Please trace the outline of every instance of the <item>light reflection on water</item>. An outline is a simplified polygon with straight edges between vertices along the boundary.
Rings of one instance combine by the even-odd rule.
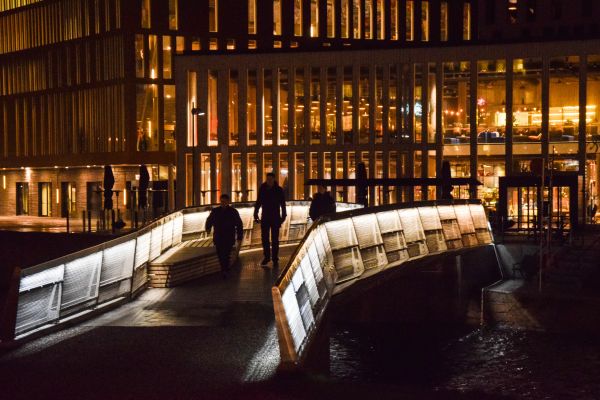
[[[523,399],[600,399],[600,340],[592,337],[558,336],[536,332],[478,329],[474,330],[463,327],[406,327],[395,325],[373,325],[367,326],[335,326],[331,338],[331,373],[333,378],[344,381],[381,382],[410,387],[429,388],[433,391],[455,391],[467,393],[479,392]]]

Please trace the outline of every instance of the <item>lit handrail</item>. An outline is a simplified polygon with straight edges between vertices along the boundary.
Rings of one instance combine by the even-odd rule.
[[[201,237],[209,237],[204,230],[205,221],[214,205],[183,209],[159,219],[135,232],[127,234],[115,239],[23,270],[19,284],[19,298],[16,312],[17,318],[15,337],[21,337],[56,326],[66,319],[78,316],[128,298],[145,288],[147,281],[147,265],[169,249],[185,240]],[[303,237],[307,224],[309,202],[301,201],[287,201],[289,218],[282,230],[282,242],[297,242]],[[252,231],[254,227],[252,203],[234,203],[233,206],[239,210],[244,222],[245,235],[243,245],[247,247],[254,246]],[[358,207],[352,204],[338,203],[338,208],[343,210]]]
[[[456,200],[452,201],[421,202],[401,205],[390,205],[350,211],[328,215],[316,221],[298,246],[273,287],[272,294],[282,364],[293,365],[301,363],[332,296],[358,281],[390,268],[397,267],[408,261],[452,250],[488,245],[492,243],[492,235],[483,206],[476,200]]]

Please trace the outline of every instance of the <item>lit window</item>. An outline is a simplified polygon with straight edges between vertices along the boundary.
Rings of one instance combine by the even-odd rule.
[[[341,0],[341,34],[342,38],[348,38],[349,36],[349,1],[351,0]],[[398,1],[396,0],[391,0],[394,1]]]
[[[169,0],[169,29],[173,30],[177,30],[178,28],[178,0]]]
[[[256,0],[248,0],[248,33],[251,34],[256,34],[257,32],[256,15]]]
[[[424,41],[429,41],[429,2],[424,0],[421,4],[421,40]]]
[[[213,50],[218,50],[218,42],[217,38],[210,38],[209,41],[209,50],[215,51]]]
[[[282,48],[282,42],[279,40],[275,40],[273,44],[273,47],[276,48]]]
[[[448,4],[446,1],[442,1],[440,5],[440,40],[443,41],[447,41],[448,39]]]
[[[273,34],[276,35],[281,35],[282,33],[281,10],[281,0],[274,0],[273,3]]]
[[[467,41],[472,39],[471,38],[471,10],[470,3],[464,3],[463,10],[463,40]]]
[[[290,44],[290,48],[298,48],[299,46],[298,42],[294,41],[291,41]]]
[[[136,67],[136,78],[143,78],[145,73],[144,50],[144,36],[138,33],[135,37]]]
[[[228,39],[227,42],[227,50],[235,50],[236,46],[235,43],[235,39]]]
[[[171,36],[163,36],[163,78],[168,79],[172,79],[172,57]]]
[[[195,37],[193,38],[192,39],[191,46],[191,50],[194,51],[200,51],[201,49],[201,43],[199,38]]]
[[[149,35],[148,38],[149,60],[150,72],[150,79],[157,79],[158,71],[158,56],[157,39],[157,35]]]
[[[377,19],[378,39],[381,40],[385,39],[385,11],[384,7],[383,0],[377,0]]]
[[[356,39],[360,39],[361,37],[361,0],[353,0],[353,38]]]
[[[248,49],[256,49],[257,47],[257,41],[255,40],[248,40]]]
[[[365,7],[364,16],[365,30],[364,35],[365,39],[372,39],[373,37],[373,15],[372,0],[365,0]]]
[[[406,28],[405,37],[406,41],[413,41],[414,39],[413,17],[414,9],[414,1],[412,0],[407,0],[406,3],[406,11],[405,30]]]
[[[218,0],[209,0],[209,31],[212,32],[218,32]]]
[[[398,40],[398,20],[397,22],[398,14],[398,0],[390,0],[390,36],[392,40]]]
[[[181,54],[184,52],[185,48],[185,38],[182,36],[177,36],[176,39],[176,52],[177,54]]]
[[[318,37],[319,35],[319,0],[311,0],[311,17],[310,36],[313,37]]]
[[[302,22],[303,16],[302,3],[303,5],[302,0],[294,0],[294,35],[297,36],[302,36],[303,32],[302,26],[303,26]]]
[[[142,28],[148,28],[148,30],[151,26],[151,5],[150,0],[142,0],[141,5],[141,24]]]
[[[327,37],[331,38],[335,37],[335,5],[334,0],[327,0]]]

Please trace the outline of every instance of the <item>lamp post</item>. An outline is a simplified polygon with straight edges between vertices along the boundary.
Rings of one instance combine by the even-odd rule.
[[[196,192],[195,187],[196,183],[195,179],[196,161],[196,136],[195,121],[197,116],[204,116],[205,112],[200,109],[196,107],[194,103],[192,103],[192,107],[191,111],[192,117],[192,147],[193,151],[192,158],[193,163],[192,168],[192,206],[196,206],[196,199],[195,194]]]

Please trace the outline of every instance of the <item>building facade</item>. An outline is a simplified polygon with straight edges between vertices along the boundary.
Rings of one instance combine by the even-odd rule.
[[[456,176],[485,176],[493,187],[496,177],[524,168],[513,163],[534,154],[549,155],[551,145],[578,161],[576,171],[582,177],[586,171],[586,135],[592,134],[595,109],[581,118],[583,99],[592,99],[594,52],[561,52],[555,62],[544,54],[528,57],[528,43],[542,43],[565,39],[592,40],[599,36],[596,20],[600,6],[588,0],[542,2],[533,0],[480,1],[457,0],[0,0],[0,215],[21,214],[59,216],[102,207],[98,190],[104,164],[114,166],[117,190],[122,190],[120,207],[134,207],[139,164],[148,164],[155,187],[170,191],[168,206],[175,205],[174,181],[177,175],[177,206],[215,201],[220,165],[230,164],[231,174],[222,175],[239,199],[253,197],[265,167],[297,174],[288,186],[290,197],[304,198],[312,189],[302,187],[295,166],[301,164],[300,148],[304,151],[305,176],[350,176],[353,164],[367,158],[372,176],[433,176],[442,159],[454,154],[453,171]],[[435,196],[428,188],[401,195],[383,187],[370,193],[374,202]],[[522,43],[522,51],[483,56],[481,44]],[[179,75],[174,72],[175,59],[184,54],[194,54],[197,65]],[[192,119],[188,112],[195,102],[207,115],[197,117],[198,136],[187,135]],[[256,98],[253,106],[226,106],[233,114],[225,115],[224,98]],[[481,146],[503,163],[486,163],[482,173],[478,165]],[[580,91],[564,105],[558,105],[560,89],[572,94],[575,85]],[[229,63],[235,60],[251,61],[254,68],[240,69]],[[253,59],[253,52],[259,60],[284,60],[275,68]],[[461,54],[443,59],[426,55],[441,52]],[[489,189],[481,189],[480,196],[495,201]],[[383,57],[379,63],[356,56]],[[254,163],[257,171],[254,179],[247,168]],[[194,178],[189,172],[190,164],[196,165]],[[196,147],[195,157],[189,158],[190,147]],[[339,195],[352,200],[351,190]],[[352,63],[335,61],[347,57]],[[295,108],[305,106],[303,115]],[[586,125],[577,122],[592,118]]]
[[[178,103],[178,183],[179,206],[213,203],[221,192],[233,193],[235,200],[255,200],[257,187],[268,172],[274,171],[291,199],[306,199],[313,189],[304,184],[308,178],[354,178],[357,162],[364,162],[370,178],[435,178],[444,160],[450,162],[452,177],[475,177],[483,184],[478,189],[456,186],[454,198],[480,197],[489,209],[495,209],[499,200],[499,178],[506,176],[516,177],[537,174],[536,160],[545,159],[556,176],[571,176],[579,182],[573,194],[567,186],[554,187],[553,204],[555,215],[570,215],[570,197],[577,196],[581,213],[589,203],[597,204],[598,154],[598,104],[600,93],[600,40],[441,47],[432,52],[430,48],[342,51],[300,53],[292,57],[281,54],[236,55],[200,57],[192,55],[179,57],[176,64]],[[533,185],[509,187],[507,204],[510,217],[527,226],[537,214],[538,189]],[[398,188],[379,187],[371,189],[371,204],[436,198],[436,187]],[[355,201],[355,191],[351,188],[335,193],[340,201]],[[190,112],[193,103],[206,113],[195,117]]]

